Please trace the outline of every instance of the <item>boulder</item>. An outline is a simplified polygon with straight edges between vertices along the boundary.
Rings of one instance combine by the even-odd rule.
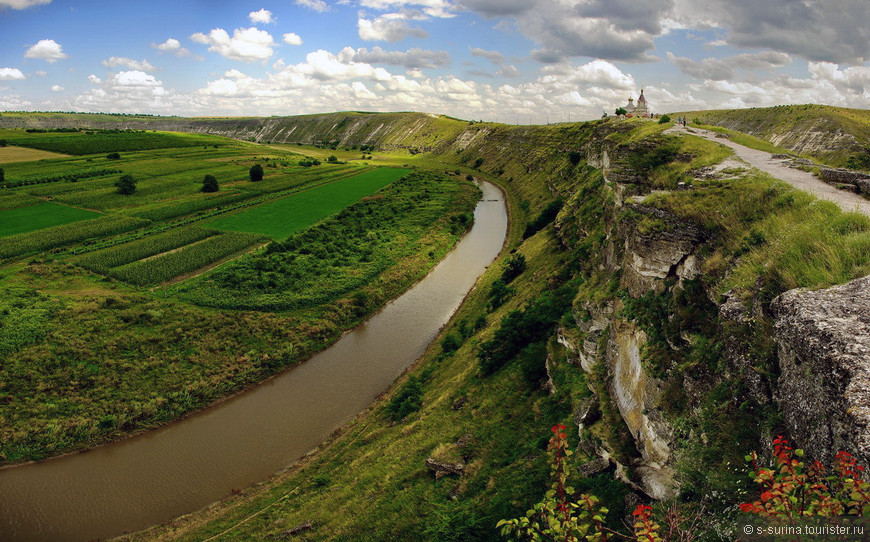
[[[828,464],[839,450],[845,450],[856,456],[863,465],[870,465],[870,275],[843,285],[823,290],[811,291],[799,289],[789,291],[777,297],[770,306],[775,319],[775,334],[778,345],[780,374],[775,395],[796,445],[806,450],[813,457]]]
[[[448,475],[462,475],[464,471],[464,464],[457,462],[456,463],[444,461],[439,461],[431,457],[428,457],[425,462],[426,465],[429,470],[435,473],[436,480]]]

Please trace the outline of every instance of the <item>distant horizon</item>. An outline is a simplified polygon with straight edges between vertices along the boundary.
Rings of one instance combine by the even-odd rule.
[[[91,0],[0,0],[0,111],[56,111],[134,113],[167,116],[289,116],[351,110],[386,112],[409,110],[511,124],[590,120],[612,113],[644,89],[652,113],[814,103],[859,109],[870,101],[870,3],[863,0],[771,0],[762,3],[745,0],[471,0],[318,0],[203,2],[155,0],[146,4],[95,2]]]
[[[118,113],[96,111],[92,112],[76,111],[44,110],[46,111],[0,111],[0,117],[4,114],[72,114],[168,118],[191,119],[197,118],[208,119],[277,118],[355,113],[360,115],[381,114],[412,114],[433,115],[463,122],[492,123],[519,126],[526,126],[530,123],[515,123],[483,120],[477,119],[466,119],[444,114],[410,110],[398,111],[374,111],[346,110],[317,113],[308,113],[261,115],[212,115],[208,114],[190,115],[135,113],[122,112]],[[828,104],[804,103],[802,104],[782,104],[770,106],[735,108],[703,109],[676,111],[666,111],[655,114],[698,113],[717,111],[734,111],[758,109],[771,109],[777,107],[790,107],[813,106],[870,111],[870,107],[865,108],[836,106]],[[550,125],[580,122],[591,122],[600,119],[579,119],[575,120],[552,121],[541,123],[531,123],[531,125]],[[614,116],[612,112],[608,116]]]

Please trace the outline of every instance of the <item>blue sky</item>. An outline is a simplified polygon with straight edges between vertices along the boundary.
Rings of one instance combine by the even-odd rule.
[[[0,110],[46,110],[145,113],[167,115],[287,115],[345,110],[431,112],[464,118],[519,123],[591,119],[622,105],[642,87],[653,111],[814,103],[866,108],[870,98],[870,0],[453,0],[343,0],[91,2],[71,0],[0,0]]]

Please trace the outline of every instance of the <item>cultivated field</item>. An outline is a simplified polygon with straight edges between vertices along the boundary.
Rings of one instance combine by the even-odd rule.
[[[63,154],[16,146],[6,145],[8,146],[0,146],[0,165],[3,165],[16,162],[27,162],[46,159],[63,158],[68,156]]]
[[[425,275],[451,247],[469,224],[479,192],[474,186],[440,174],[412,172],[407,168],[377,168],[369,161],[353,163],[324,160],[319,164],[302,149],[277,149],[211,136],[135,131],[2,131],[0,137],[12,144],[68,153],[74,156],[4,164],[5,180],[0,186],[0,356],[0,464],[39,458],[91,446],[172,420],[309,357]],[[120,194],[116,185],[122,175],[132,175],[137,189],[131,194]],[[205,175],[217,177],[218,192],[201,192]],[[252,182],[248,171],[257,163],[264,168],[264,179]]]

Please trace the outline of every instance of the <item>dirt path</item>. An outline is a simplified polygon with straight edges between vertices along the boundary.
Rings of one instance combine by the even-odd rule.
[[[856,211],[870,216],[870,201],[857,194],[838,189],[824,182],[810,173],[789,167],[784,163],[788,160],[774,159],[770,153],[749,148],[722,137],[716,137],[716,133],[707,130],[674,126],[667,133],[695,135],[727,146],[734,150],[736,156],[750,165],[778,179],[786,182],[801,190],[808,192],[820,199],[832,201],[845,211]]]

